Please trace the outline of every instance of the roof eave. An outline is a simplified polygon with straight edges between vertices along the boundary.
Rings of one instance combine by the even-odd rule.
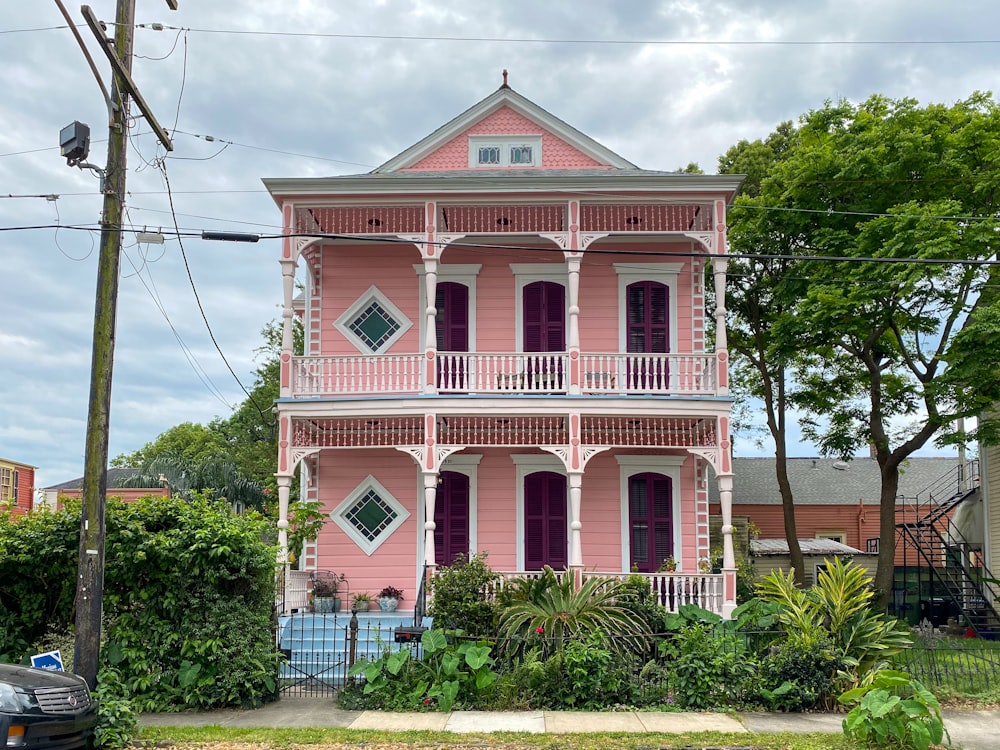
[[[302,197],[340,197],[372,195],[430,195],[465,194],[478,192],[494,194],[512,193],[589,191],[622,192],[646,191],[682,194],[701,193],[725,193],[728,201],[732,200],[744,179],[744,175],[695,175],[687,174],[665,175],[616,175],[612,170],[605,176],[520,176],[516,178],[499,180],[494,176],[484,180],[481,186],[475,184],[477,176],[470,172],[468,179],[443,179],[432,175],[416,177],[386,175],[375,178],[366,175],[319,178],[266,178],[262,181],[274,200],[280,205],[284,199]]]

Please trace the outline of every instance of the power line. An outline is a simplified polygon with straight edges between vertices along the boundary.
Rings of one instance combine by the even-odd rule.
[[[158,30],[183,30],[197,33],[273,37],[292,37],[400,41],[428,41],[478,43],[555,44],[567,45],[654,46],[890,46],[916,45],[920,46],[937,45],[985,45],[1000,44],[1000,39],[881,40],[750,40],[628,39],[497,37],[443,35],[439,36],[417,35],[361,34],[315,32],[273,31],[176,27],[158,24],[140,24],[136,28],[154,28]]]

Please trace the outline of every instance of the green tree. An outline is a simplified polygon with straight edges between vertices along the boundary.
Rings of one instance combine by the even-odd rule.
[[[980,416],[1000,399],[1000,347],[983,345],[998,329],[996,253],[1000,159],[1000,111],[989,94],[976,94],[955,104],[919,107],[915,101],[874,96],[862,104],[831,103],[802,117],[794,143],[761,182],[759,208],[745,219],[750,231],[773,238],[795,254],[815,257],[794,266],[800,281],[790,315],[782,316],[769,333],[778,352],[808,352],[808,358],[795,364],[793,403],[806,412],[802,430],[827,455],[850,456],[871,446],[881,472],[880,551],[875,583],[879,606],[886,607],[892,586],[895,548],[895,509],[900,467],[907,458],[933,440],[942,445],[997,436],[997,421]],[[957,418],[980,417],[977,429],[965,436],[954,428]]]
[[[164,455],[176,456],[193,463],[225,451],[226,445],[224,438],[218,431],[197,423],[186,422],[174,426],[162,433],[155,439],[136,451],[119,455],[110,462],[112,466],[119,467],[138,468],[146,465]]]
[[[784,317],[792,315],[799,284],[791,261],[775,258],[761,258],[729,260],[726,304],[728,347],[732,355],[732,386],[737,399],[745,404],[747,398],[762,404],[767,427],[775,447],[775,475],[782,504],[784,529],[796,582],[801,586],[804,581],[804,562],[797,534],[793,494],[787,472],[787,434],[786,415],[789,408],[790,374],[802,357],[800,352],[782,345],[771,333]],[[739,142],[718,160],[720,172],[746,175],[730,224],[731,251],[736,254],[785,255],[793,251],[789,237],[771,231],[770,225],[760,220],[765,199],[761,195],[761,184],[775,165],[789,154],[798,138],[791,122],[784,122],[765,140]],[[746,420],[737,411],[738,427],[745,431]]]

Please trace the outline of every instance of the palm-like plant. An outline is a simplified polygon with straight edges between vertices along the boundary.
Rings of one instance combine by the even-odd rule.
[[[912,642],[906,625],[872,609],[871,600],[874,595],[870,579],[862,567],[836,558],[826,561],[815,585],[809,591],[795,587],[793,574],[774,571],[758,584],[758,595],[783,606],[778,618],[787,630],[796,632],[805,639],[829,635],[839,656],[860,675],[868,672],[879,661],[908,647]]]
[[[540,580],[548,585],[536,583],[525,587],[531,591],[531,598],[520,598],[515,594],[507,603],[500,617],[500,632],[502,637],[513,640],[540,633],[558,650],[566,641],[599,630],[609,636],[608,645],[615,652],[624,654],[635,650],[636,640],[645,637],[645,628],[642,620],[635,613],[619,604],[623,586],[621,582],[611,579],[596,577],[586,579],[580,588],[575,588],[573,577],[567,574],[559,580],[547,565]]]

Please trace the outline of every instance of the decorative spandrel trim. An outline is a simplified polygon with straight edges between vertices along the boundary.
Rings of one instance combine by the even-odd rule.
[[[591,458],[603,452],[610,450],[610,446],[583,446],[581,450],[582,456],[582,464],[581,469],[584,469]]]
[[[715,245],[715,232],[683,232],[682,235],[694,240],[703,246],[708,252],[713,254],[716,252]]]
[[[561,232],[557,233],[539,233],[538,236],[549,240],[555,243],[559,248],[566,250],[569,246],[570,234],[566,232]]]
[[[310,456],[318,454],[322,449],[320,448],[292,448],[290,452],[291,465],[290,466],[290,474],[294,471],[298,464],[306,458]]]
[[[423,467],[424,459],[426,450],[425,446],[393,446],[396,450],[410,455],[418,466],[419,467]]]
[[[557,446],[538,446],[542,450],[548,452],[560,459],[564,467],[568,471],[569,469],[569,460],[570,456],[568,448],[563,446],[555,447]]]
[[[707,463],[711,465],[716,475],[718,475],[720,471],[721,458],[719,448],[687,448],[688,452],[693,455],[703,458]]]
[[[579,236],[579,244],[581,250],[585,250],[589,245],[598,240],[608,237],[610,233],[596,233],[590,232],[588,233],[581,233]]]

